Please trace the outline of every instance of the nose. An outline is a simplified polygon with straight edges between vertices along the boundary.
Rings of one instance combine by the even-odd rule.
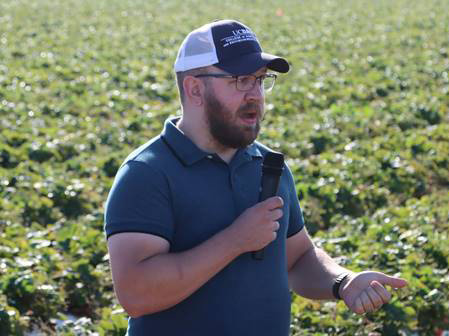
[[[246,92],[246,100],[251,101],[263,101],[264,97],[264,93],[263,83],[259,83],[257,80],[253,88],[250,90]]]

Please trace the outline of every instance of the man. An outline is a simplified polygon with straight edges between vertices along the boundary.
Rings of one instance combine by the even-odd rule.
[[[183,112],[181,117],[167,120],[162,133],[129,155],[119,170],[106,204],[105,223],[114,287],[119,301],[130,316],[128,335],[216,335],[277,335],[289,335],[290,289],[303,296],[314,299],[342,299],[351,310],[359,314],[373,311],[389,301],[390,295],[383,285],[399,288],[407,285],[405,280],[370,271],[355,274],[338,265],[323,251],[314,246],[304,226],[291,172],[286,166],[280,179],[278,195],[258,203],[262,159],[269,149],[255,142],[264,112],[264,94],[273,87],[275,76],[267,70],[287,73],[290,67],[285,59],[262,52],[254,33],[241,23],[229,19],[207,24],[191,32],[181,45],[175,65]],[[251,253],[263,249],[265,254],[263,260],[255,260]]]

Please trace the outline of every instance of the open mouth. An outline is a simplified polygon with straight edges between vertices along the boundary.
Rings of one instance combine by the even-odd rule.
[[[242,114],[240,118],[246,124],[252,125],[257,123],[258,119],[258,113],[256,112],[246,112]]]

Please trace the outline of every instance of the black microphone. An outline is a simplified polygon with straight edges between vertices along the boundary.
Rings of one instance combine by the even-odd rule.
[[[264,158],[262,165],[262,171],[261,186],[259,198],[259,203],[271,197],[276,195],[278,190],[280,178],[282,174],[284,163],[284,157],[282,153],[274,152],[267,152]],[[264,248],[258,251],[252,252],[253,259],[258,260],[262,260],[264,257]]]

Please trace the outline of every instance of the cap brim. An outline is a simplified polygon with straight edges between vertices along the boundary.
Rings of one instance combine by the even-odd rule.
[[[269,69],[278,72],[282,73],[286,73],[289,71],[290,67],[289,63],[283,58],[273,55],[265,53],[261,53],[253,53],[242,56],[229,62],[220,62],[213,65],[231,74],[236,75],[244,75],[253,73],[265,66]]]

